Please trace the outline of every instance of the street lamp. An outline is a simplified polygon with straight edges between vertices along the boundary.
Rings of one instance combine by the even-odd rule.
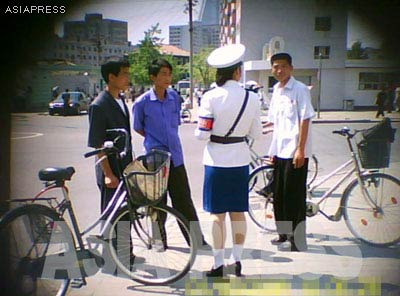
[[[318,79],[318,91],[317,108],[317,117],[319,120],[320,116],[320,112],[321,96],[321,82],[322,74],[321,76],[322,64],[322,53],[319,53],[319,62]]]

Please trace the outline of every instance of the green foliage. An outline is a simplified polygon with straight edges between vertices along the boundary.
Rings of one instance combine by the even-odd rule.
[[[207,58],[213,49],[214,48],[204,48],[206,49],[202,49],[199,53],[194,55],[193,58],[193,70],[194,80],[198,81],[199,82],[206,88],[208,88],[213,81],[215,81],[216,69],[209,66],[206,61]]]
[[[362,43],[359,41],[355,42],[354,42],[350,50],[348,50],[347,55],[348,58],[351,59],[364,59],[368,58],[368,56],[364,48],[362,48]]]
[[[173,56],[169,55],[161,54],[160,49],[163,39],[159,38],[157,35],[161,34],[161,30],[159,27],[159,22],[153,26],[144,33],[144,39],[140,41],[138,47],[134,52],[129,55],[131,80],[132,79],[134,85],[150,86],[152,83],[148,74],[148,67],[152,61],[158,58],[163,58],[169,61],[173,68],[173,75],[174,79],[173,83],[179,80],[182,75],[182,73],[187,71],[185,66],[178,65],[177,61]]]
[[[132,80],[135,85],[150,85],[151,81],[148,74],[148,68],[151,62],[161,56],[159,49],[161,39],[157,37],[157,34],[161,34],[158,23],[144,33],[144,39],[139,41],[138,49],[129,55],[129,60],[131,65],[130,70]]]

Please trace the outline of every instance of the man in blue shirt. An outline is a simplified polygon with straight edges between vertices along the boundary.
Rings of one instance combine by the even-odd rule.
[[[133,110],[134,120],[133,129],[138,133],[144,137],[144,147],[148,153],[152,148],[167,151],[171,153],[171,162],[170,173],[168,181],[168,192],[171,198],[173,208],[180,212],[196,229],[190,229],[198,235],[198,243],[201,245],[206,245],[199,226],[199,221],[191,196],[190,188],[187,173],[184,164],[181,142],[178,133],[178,128],[180,124],[180,116],[181,102],[178,94],[175,90],[169,89],[172,81],[172,67],[170,63],[164,59],[158,59],[153,61],[149,68],[150,79],[154,82],[154,87],[138,98],[134,105]],[[166,195],[163,200],[166,204]]]

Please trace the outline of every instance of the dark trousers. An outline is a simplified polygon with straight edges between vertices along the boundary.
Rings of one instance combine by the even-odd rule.
[[[101,213],[103,213],[106,208],[108,204],[111,200],[117,188],[108,188],[104,185],[98,185],[101,193]],[[117,242],[118,242],[118,230],[121,230],[124,235],[130,232],[129,227],[130,229],[130,223],[125,223],[121,225],[117,225],[117,227],[115,230],[115,237],[111,241],[115,250],[118,252],[126,250],[126,244],[125,241],[119,249]],[[102,270],[105,273],[109,273],[111,274],[116,272],[116,268],[113,264],[110,266],[104,266]],[[103,252],[102,257],[112,258],[109,249],[104,244],[103,248]],[[130,244],[129,251],[129,255],[131,255],[133,250],[132,242],[130,237],[129,239]],[[129,213],[120,220],[129,222],[130,220]],[[129,257],[125,259],[129,261]],[[121,257],[125,258],[126,256]]]
[[[188,221],[190,227],[190,231],[194,233],[197,239],[197,243],[201,244],[203,240],[203,237],[199,223],[199,221],[195,207],[191,197],[191,193],[187,174],[184,164],[175,168],[171,162],[169,179],[168,180],[168,192],[171,199],[172,207],[182,214]],[[162,200],[165,205],[167,202],[167,195],[165,195]]]
[[[380,117],[378,116],[381,115],[384,117],[384,107],[385,109],[384,105],[378,105],[378,110],[376,114],[376,117]]]
[[[109,201],[111,200],[116,190],[115,188],[108,188],[104,185],[98,185],[99,189],[101,193],[101,213],[103,213],[103,212],[107,206]]]
[[[277,227],[278,234],[283,235],[287,235],[293,244],[294,243],[299,250],[303,250],[307,249],[306,238],[306,229],[305,225],[306,215],[306,183],[308,167],[308,158],[306,159],[303,167],[295,169],[292,163],[294,159],[284,159],[275,157],[274,184],[274,211]]]

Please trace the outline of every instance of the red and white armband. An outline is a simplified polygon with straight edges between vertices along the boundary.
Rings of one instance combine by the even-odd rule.
[[[202,131],[211,131],[213,127],[214,118],[206,117],[201,117],[200,115],[198,123],[198,129]]]

